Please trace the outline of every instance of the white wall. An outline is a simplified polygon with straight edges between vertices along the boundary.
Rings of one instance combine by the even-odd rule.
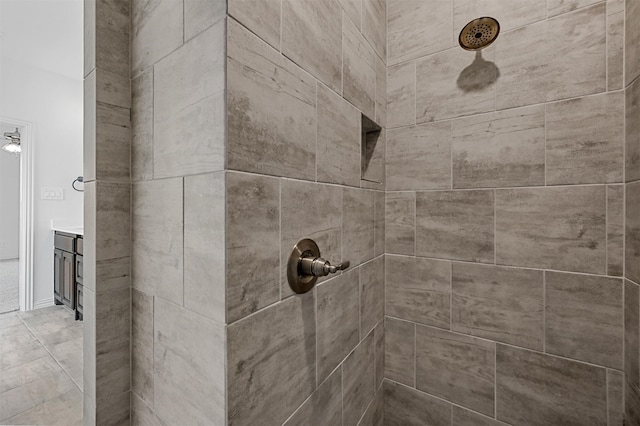
[[[19,255],[19,234],[20,192],[20,157],[8,153],[4,151],[0,151],[0,260],[9,259],[16,259]],[[0,135],[6,131],[14,131],[15,127],[12,128],[0,126]],[[0,140],[0,145],[4,144],[5,140]]]
[[[54,219],[70,221],[81,224],[83,219],[83,194],[72,190],[71,183],[76,177],[82,175],[83,97],[83,80],[68,77],[14,60],[1,60],[0,65],[0,117],[4,117],[33,123],[34,186],[34,303],[53,298],[53,233],[50,228],[50,221]],[[40,200],[40,191],[41,187],[60,187],[64,189],[64,201]]]

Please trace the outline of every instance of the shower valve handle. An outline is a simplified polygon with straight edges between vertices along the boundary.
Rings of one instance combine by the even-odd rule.
[[[321,257],[316,257],[312,255],[306,256],[303,254],[299,261],[299,269],[302,274],[320,277],[329,275],[331,273],[335,273],[341,270],[347,269],[350,265],[349,261],[333,265],[327,260]]]
[[[323,277],[341,270],[345,270],[350,266],[350,262],[348,261],[333,265],[327,260],[321,257],[320,251],[317,245],[313,240],[307,239],[302,239],[294,247],[287,264],[287,278],[290,286],[295,293],[306,293],[312,289],[319,277]]]

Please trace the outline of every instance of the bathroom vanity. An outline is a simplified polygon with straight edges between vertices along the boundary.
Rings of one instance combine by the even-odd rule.
[[[84,248],[82,230],[73,228],[60,230],[61,229],[54,230],[54,300],[55,304],[64,306],[73,311],[77,320],[82,320],[83,316],[83,256]]]

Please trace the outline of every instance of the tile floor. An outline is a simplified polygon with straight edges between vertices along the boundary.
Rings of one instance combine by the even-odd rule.
[[[19,309],[19,259],[0,260],[0,314],[17,310]]]
[[[13,312],[0,315],[0,425],[82,425],[82,383],[83,361],[82,351],[83,323],[74,321],[74,314],[59,305],[27,312]]]

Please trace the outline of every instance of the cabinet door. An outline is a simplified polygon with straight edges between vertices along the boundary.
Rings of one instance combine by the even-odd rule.
[[[75,301],[75,262],[74,255],[66,252],[62,252],[64,270],[63,268],[62,296],[63,303],[71,309],[75,309],[74,299]]]
[[[62,274],[64,269],[63,264],[63,251],[56,249],[54,251],[54,299],[57,305],[62,302],[62,280],[63,282]]]

